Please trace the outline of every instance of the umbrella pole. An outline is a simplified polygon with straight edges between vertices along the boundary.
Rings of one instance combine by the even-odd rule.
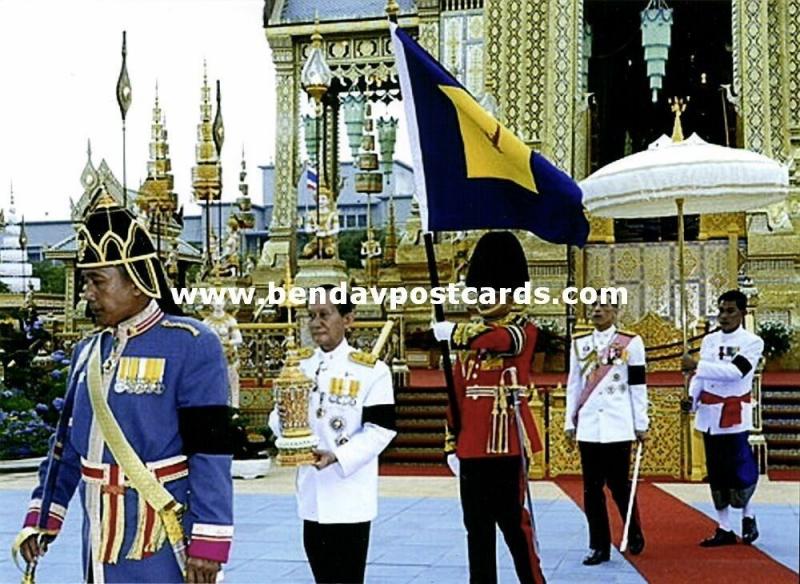
[[[676,199],[678,225],[678,245],[679,289],[680,313],[682,340],[683,354],[688,354],[687,313],[687,295],[686,288],[685,255],[684,210],[684,198]],[[690,418],[688,413],[684,413],[683,425],[684,429],[683,434],[686,452],[686,466],[683,478],[689,478],[692,470],[692,454]],[[688,397],[689,376],[687,372],[683,372],[683,398]]]
[[[685,244],[684,221],[684,198],[676,199],[678,226],[678,251],[679,273],[680,314],[683,352],[688,352],[687,313],[687,300],[686,285],[685,262]]]

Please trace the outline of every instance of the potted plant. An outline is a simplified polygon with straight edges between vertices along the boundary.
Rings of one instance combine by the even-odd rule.
[[[776,362],[779,358],[788,353],[791,347],[792,337],[794,332],[790,326],[780,321],[772,320],[767,320],[760,323],[757,329],[757,332],[764,342],[764,348],[763,355],[768,364]]]

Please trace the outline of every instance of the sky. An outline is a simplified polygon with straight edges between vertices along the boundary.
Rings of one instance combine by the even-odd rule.
[[[115,91],[121,64],[122,30],[127,30],[128,66],[133,98],[127,118],[127,186],[137,187],[145,177],[156,82],[166,123],[176,191],[188,214],[198,208],[189,205],[202,83],[203,59],[207,61],[209,85],[221,80],[222,108],[226,135],[222,154],[224,201],[237,198],[241,152],[245,147],[250,195],[260,201],[261,179],[257,166],[273,161],[275,114],[274,68],[262,26],[263,0],[0,0],[0,200],[0,207],[7,209],[12,181],[17,214],[30,220],[69,219],[69,197],[77,201],[83,191],[79,178],[87,159],[87,140],[91,140],[92,157],[96,167],[104,158],[120,182],[122,178],[122,144],[121,119]]]

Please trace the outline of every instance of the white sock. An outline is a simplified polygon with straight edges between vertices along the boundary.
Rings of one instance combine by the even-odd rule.
[[[717,509],[719,527],[725,531],[732,531],[730,526],[729,507],[725,507],[724,509]]]
[[[754,512],[750,503],[749,501],[744,507],[742,511],[742,513],[743,517],[754,518]]]

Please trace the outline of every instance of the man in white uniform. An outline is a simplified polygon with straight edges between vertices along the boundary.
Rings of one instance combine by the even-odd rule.
[[[583,561],[583,565],[595,565],[610,560],[611,537],[604,492],[607,483],[622,517],[626,516],[630,494],[629,470],[631,443],[635,440],[644,441],[649,426],[647,390],[645,376],[645,348],[640,336],[616,329],[617,306],[598,302],[593,306],[592,315],[595,330],[574,337],[571,352],[567,391],[565,431],[569,439],[578,441],[584,482],[584,505],[590,532],[590,552]],[[644,550],[644,540],[635,504],[629,531],[629,551],[636,556]]]
[[[737,289],[722,293],[718,300],[718,324],[720,330],[705,337],[701,346],[699,363],[689,355],[683,357],[683,370],[694,373],[690,386],[691,403],[686,406],[696,410],[695,428],[703,433],[708,477],[719,524],[714,534],[700,543],[703,548],[737,544],[736,536],[731,527],[729,512],[730,507],[742,509],[742,541],[750,545],[759,535],[750,500],[757,486],[758,471],[748,438],[752,425],[751,392],[754,374],[765,346],[761,338],[743,328],[743,322],[747,306],[747,297]]]
[[[367,353],[357,351],[345,340],[345,332],[354,320],[352,303],[334,304],[326,297],[327,303],[309,303],[310,331],[318,348],[299,364],[303,372],[316,383],[309,403],[309,426],[320,441],[313,466],[303,466],[298,469],[297,482],[298,514],[304,522],[304,546],[316,583],[346,583],[363,582],[364,578],[371,521],[377,516],[378,482],[378,457],[396,435],[394,399],[390,370],[386,364]],[[269,426],[280,437],[278,407],[270,415]]]

